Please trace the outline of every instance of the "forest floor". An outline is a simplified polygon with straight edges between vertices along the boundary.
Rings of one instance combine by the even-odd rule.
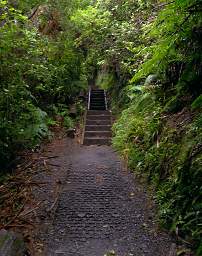
[[[34,187],[33,194],[36,205],[40,205],[32,214],[35,223],[35,227],[32,231],[32,245],[30,248],[33,255],[42,256],[102,256],[106,255],[127,256],[141,256],[145,255],[152,256],[172,256],[176,255],[176,247],[169,235],[159,229],[156,219],[156,213],[154,201],[144,185],[130,173],[111,147],[103,146],[85,146],[81,145],[74,139],[67,138],[64,136],[55,139],[39,153],[38,159],[46,159],[45,165],[48,167],[47,171],[39,172],[34,175],[34,182],[42,185]]]

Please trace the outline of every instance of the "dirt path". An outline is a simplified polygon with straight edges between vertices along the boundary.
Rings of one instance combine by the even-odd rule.
[[[46,202],[46,207],[38,213],[39,217],[39,229],[36,238],[38,241],[38,251],[35,255],[56,256],[102,256],[106,255],[129,256],[141,256],[145,255],[156,256],[168,256],[172,243],[168,235],[157,231],[157,226],[154,220],[155,212],[151,202],[148,198],[145,189],[135,180],[133,175],[125,170],[117,155],[111,147],[103,146],[81,146],[73,142],[66,139],[62,139],[51,144],[44,154],[50,156],[57,155],[57,158],[51,159],[49,163],[53,167],[51,172],[48,176],[44,174],[37,177],[39,180],[48,182],[47,186],[35,191],[37,198]]]

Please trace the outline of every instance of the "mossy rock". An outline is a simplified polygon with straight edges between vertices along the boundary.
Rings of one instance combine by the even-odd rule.
[[[25,246],[23,239],[20,235],[16,234],[13,232],[9,232],[3,229],[1,230],[0,231],[0,255],[3,256],[24,256],[26,251]]]
[[[146,79],[144,84],[145,86],[154,85],[156,84],[158,80],[158,76],[155,74],[150,74]]]

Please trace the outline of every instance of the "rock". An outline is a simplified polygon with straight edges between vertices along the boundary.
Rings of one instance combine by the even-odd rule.
[[[82,218],[86,216],[86,213],[78,213],[78,215],[77,213],[78,217]]]
[[[158,80],[157,76],[158,75],[153,74],[149,75],[146,79],[144,84],[145,86],[152,85],[156,84]]]
[[[24,256],[26,252],[25,245],[23,239],[20,235],[13,232],[9,232],[3,229],[1,230],[0,231],[0,255],[3,256]]]
[[[77,129],[68,129],[67,132],[67,136],[71,138],[75,138],[76,130]]]
[[[112,213],[112,216],[116,218],[120,216],[120,214],[118,213]]]
[[[109,225],[104,225],[103,228],[109,228]]]
[[[109,251],[107,254],[103,255],[105,256],[116,256],[116,254],[114,250]]]

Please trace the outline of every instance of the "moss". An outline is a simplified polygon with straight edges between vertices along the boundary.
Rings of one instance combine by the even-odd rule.
[[[0,237],[0,248],[2,248],[6,241],[10,239],[10,236],[7,232],[5,235]]]

